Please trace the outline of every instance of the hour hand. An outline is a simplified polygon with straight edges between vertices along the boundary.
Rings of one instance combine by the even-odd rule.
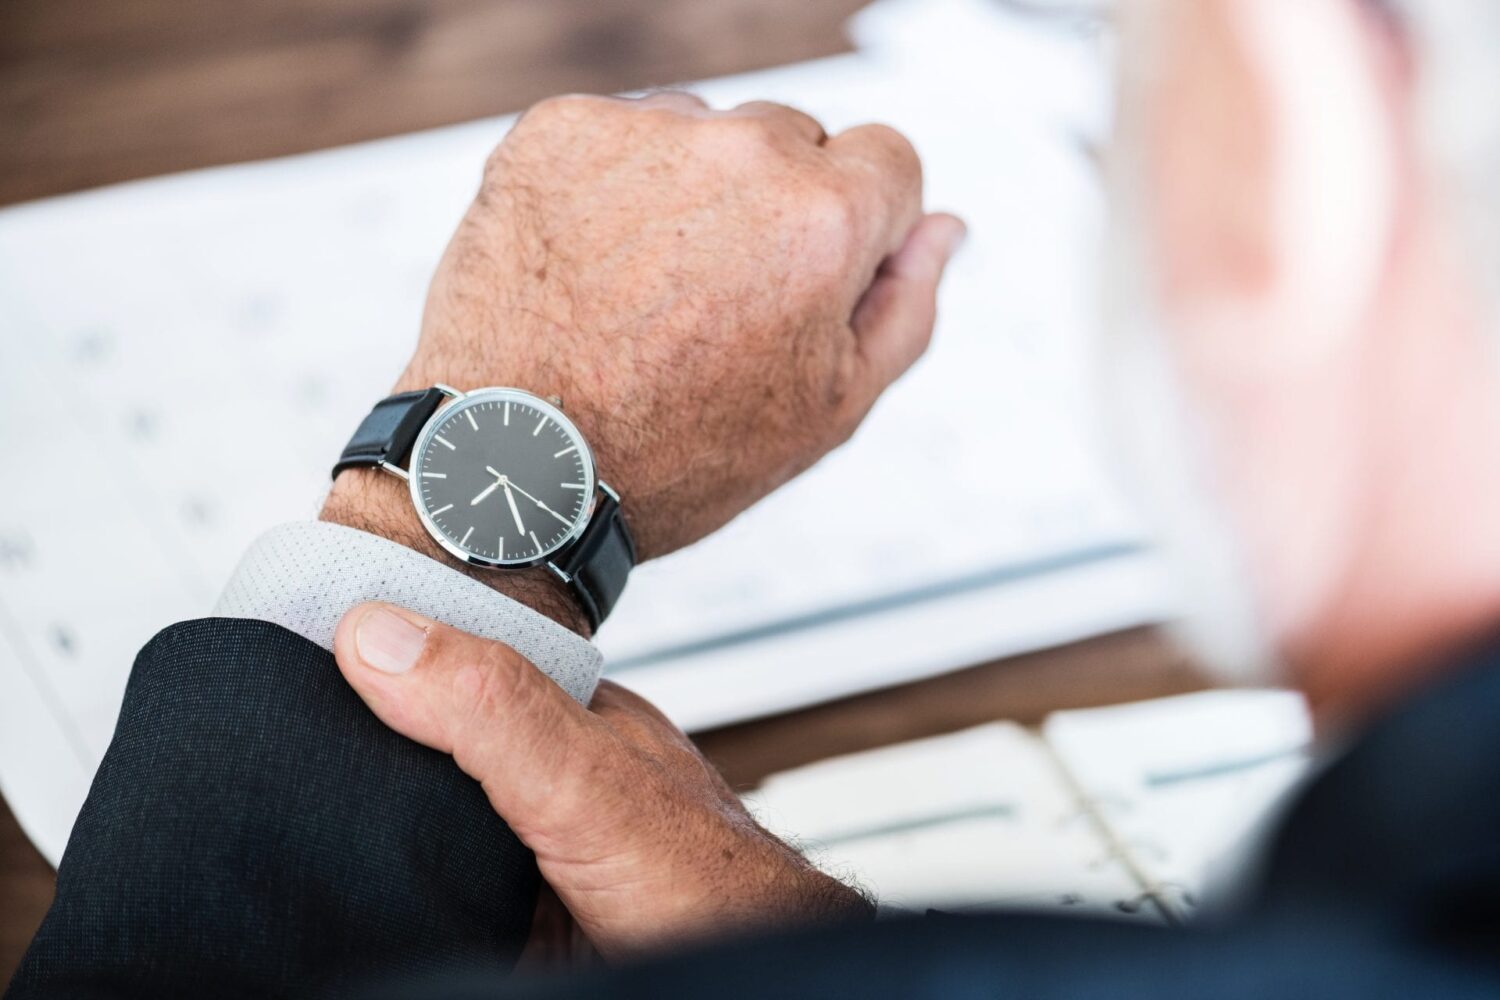
[[[498,479],[487,487],[471,500],[471,506],[477,505],[484,500],[500,486],[501,481]]]

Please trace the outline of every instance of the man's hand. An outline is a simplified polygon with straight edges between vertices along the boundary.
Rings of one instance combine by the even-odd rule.
[[[577,96],[547,100],[527,112],[490,158],[477,196],[432,280],[419,347],[396,388],[511,386],[557,397],[591,443],[601,478],[618,488],[642,558],[661,556],[714,530],[847,439],[881,392],[922,353],[931,334],[936,286],[963,229],[951,216],[922,216],[920,166],[907,140],[883,126],[862,126],[829,139],[811,117],[765,102],[716,113],[686,94],[669,93],[638,100]],[[341,475],[323,515],[430,549],[400,486],[366,469]]]
[[[481,783],[494,809],[535,853],[542,875],[594,946],[606,957],[620,957],[735,931],[872,917],[873,909],[859,894],[813,868],[799,854],[758,827],[729,788],[680,731],[646,701],[606,681],[586,711],[514,650],[386,605],[366,603],[346,614],[335,635],[335,654],[346,679],[384,723],[411,739],[452,755],[461,769]]]

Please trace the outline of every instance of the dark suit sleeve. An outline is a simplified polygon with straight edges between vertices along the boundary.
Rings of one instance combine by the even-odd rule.
[[[157,635],[136,658],[115,733],[58,868],[57,897],[12,983],[11,996],[277,996],[356,986],[458,964],[503,973],[512,966],[528,932],[539,880],[534,859],[490,808],[481,789],[444,755],[418,745],[384,727],[344,682],[329,652],[278,625],[250,620],[207,619],[178,624]]]
[[[1500,994],[1494,972],[1354,912],[1309,907],[1282,910],[1229,926],[1191,930],[1171,930],[1117,922],[1020,913],[894,921],[737,942],[572,979],[499,983],[492,978],[453,975],[400,991],[371,991],[367,1000],[409,1000],[412,996],[448,1000],[559,1000],[580,996],[609,1000],[669,997],[679,1000],[840,1000],[1254,1000],[1491,1000]]]

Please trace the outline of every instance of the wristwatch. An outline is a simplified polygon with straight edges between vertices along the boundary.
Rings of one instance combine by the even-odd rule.
[[[560,409],[560,404],[516,388],[494,387],[462,392],[443,384],[429,389],[403,393],[381,400],[361,423],[333,468],[334,477],[348,467],[377,467],[407,480],[418,519],[443,550],[470,565],[504,571],[544,566],[571,589],[595,630],[614,608],[637,558],[634,543],[622,514],[619,495],[596,477],[592,454],[584,437]]]

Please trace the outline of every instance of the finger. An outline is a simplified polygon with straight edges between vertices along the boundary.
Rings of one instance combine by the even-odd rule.
[[[640,715],[652,718],[667,726],[674,726],[665,714],[652,703],[637,693],[610,680],[599,680],[589,707],[592,712],[606,718],[618,714]]]
[[[827,140],[827,134],[822,125],[809,114],[789,106],[767,101],[753,101],[741,104],[725,114],[731,116],[759,118],[805,140],[814,145],[821,145]]]
[[[690,738],[652,703],[634,692],[609,681],[600,681],[589,708],[627,741],[636,745],[657,759],[675,759],[679,766],[699,771],[725,803],[738,807],[740,799],[716,767],[703,756]]]
[[[549,811],[568,806],[567,796],[575,792],[580,766],[599,737],[597,720],[513,648],[466,633],[391,605],[370,603],[357,606],[342,618],[334,637],[336,663],[352,687],[387,726],[416,741],[452,755],[460,767],[483,785],[492,805],[518,832],[544,824]]]
[[[640,695],[611,681],[600,680],[588,709],[617,731],[631,735],[636,742],[658,742],[667,739],[686,744],[687,736],[661,710]]]
[[[873,282],[856,307],[851,323],[855,333],[867,387],[866,398],[871,401],[923,354],[930,340],[936,314],[936,292],[947,264],[965,237],[966,229],[962,221],[950,214],[927,215],[914,226],[899,249],[882,263]]]
[[[827,140],[824,147],[831,160],[842,170],[862,206],[862,214],[873,224],[870,257],[866,262],[870,271],[886,256],[895,252],[921,216],[922,172],[920,160],[912,145],[901,133],[885,125],[871,124],[852,128]]]
[[[628,98],[634,106],[642,108],[667,108],[694,115],[698,115],[707,110],[708,106],[704,100],[696,95],[686,91],[676,90],[661,90],[651,92],[639,98]]]

